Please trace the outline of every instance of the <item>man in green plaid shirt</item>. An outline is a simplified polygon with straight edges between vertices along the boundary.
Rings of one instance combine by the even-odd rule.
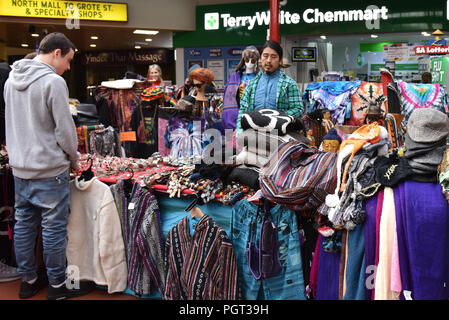
[[[249,82],[240,101],[240,107],[237,122],[237,134],[242,133],[241,122],[241,116],[246,112],[257,109],[265,108],[281,110],[295,118],[300,118],[304,112],[304,108],[299,89],[295,81],[284,73],[280,68],[282,59],[283,51],[280,45],[274,41],[267,41],[264,45],[261,57],[261,64],[264,71],[259,73],[256,77]]]

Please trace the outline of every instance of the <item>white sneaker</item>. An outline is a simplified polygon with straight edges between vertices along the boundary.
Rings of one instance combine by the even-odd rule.
[[[4,264],[5,263],[0,262],[0,282],[2,282],[13,281],[21,278],[21,277],[17,271],[17,269],[8,265]]]

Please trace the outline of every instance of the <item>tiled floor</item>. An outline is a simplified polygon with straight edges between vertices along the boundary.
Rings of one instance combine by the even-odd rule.
[[[138,298],[131,295],[118,293],[108,294],[107,291],[97,289],[92,292],[84,296],[76,298],[70,300],[143,300]],[[0,300],[22,300],[18,296],[21,280],[15,280],[17,281],[1,282],[0,285]],[[33,297],[26,300],[46,300],[47,294],[47,288],[44,288],[37,294]]]

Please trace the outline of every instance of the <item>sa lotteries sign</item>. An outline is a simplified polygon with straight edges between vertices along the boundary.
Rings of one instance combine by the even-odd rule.
[[[415,49],[415,54],[420,55],[440,55],[449,54],[449,46],[447,45],[443,46],[416,46]]]

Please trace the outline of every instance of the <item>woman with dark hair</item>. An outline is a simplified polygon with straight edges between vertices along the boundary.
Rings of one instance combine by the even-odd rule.
[[[235,129],[238,115],[240,100],[249,81],[253,79],[259,71],[259,60],[260,56],[256,47],[252,46],[248,46],[243,50],[240,62],[235,71],[231,76],[224,91],[223,102],[222,120],[224,129]]]

